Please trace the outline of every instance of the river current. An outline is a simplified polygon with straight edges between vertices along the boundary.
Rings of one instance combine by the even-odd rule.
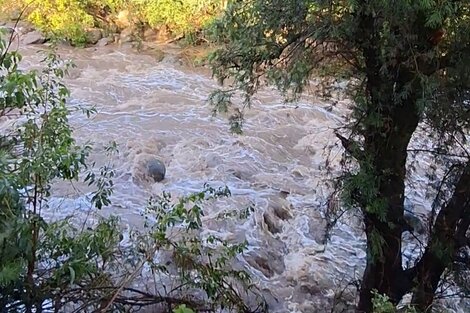
[[[204,218],[204,231],[228,239],[247,240],[250,248],[239,260],[247,265],[259,287],[264,291],[270,305],[276,312],[329,312],[335,297],[347,282],[360,278],[365,262],[364,242],[359,223],[338,223],[325,247],[323,240],[324,224],[322,216],[330,189],[326,187],[327,172],[325,168],[327,157],[333,162],[338,162],[342,152],[332,130],[341,125],[349,102],[337,98],[335,106],[316,98],[313,92],[308,92],[298,101],[286,104],[278,93],[270,89],[263,89],[256,95],[253,106],[247,112],[243,135],[230,134],[226,115],[212,116],[210,107],[206,101],[209,94],[218,87],[206,69],[195,69],[179,65],[172,49],[160,63],[151,55],[134,53],[130,48],[107,47],[82,49],[60,48],[62,58],[73,60],[76,66],[65,80],[72,93],[70,103],[97,107],[97,113],[90,120],[78,113],[70,117],[79,143],[91,141],[96,148],[91,157],[97,167],[109,161],[116,171],[115,188],[111,205],[100,212],[104,215],[118,215],[128,228],[141,227],[142,219],[141,214],[149,197],[164,191],[179,195],[201,190],[205,182],[215,186],[228,185],[233,196],[208,209]],[[85,214],[90,207],[86,187],[81,185],[59,184],[55,188],[47,215],[53,218]],[[167,177],[159,184],[146,178],[145,162],[151,158],[159,158],[167,167]],[[227,209],[244,207],[254,205],[255,212],[244,222],[216,219],[219,213]],[[37,67],[41,56],[36,53],[37,47],[23,48],[25,67]],[[108,159],[101,147],[114,140],[118,145],[119,154]]]

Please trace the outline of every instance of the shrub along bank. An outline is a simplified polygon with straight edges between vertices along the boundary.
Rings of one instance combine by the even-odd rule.
[[[51,38],[66,39],[76,45],[83,45],[87,43],[95,43],[102,36],[109,36],[123,31],[136,39],[154,40],[186,37],[193,41],[200,38],[202,30],[208,26],[218,14],[222,12],[226,6],[228,0],[183,0],[179,1],[169,0],[37,0],[32,2],[28,0],[0,0],[0,8],[5,16],[3,18],[15,19],[19,17],[30,22],[41,31]]]

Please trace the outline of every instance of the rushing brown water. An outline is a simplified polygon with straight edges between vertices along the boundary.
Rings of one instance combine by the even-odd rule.
[[[334,108],[308,94],[296,103],[285,104],[279,94],[269,89],[262,90],[256,97],[254,106],[248,112],[243,136],[233,135],[228,131],[227,120],[225,116],[211,117],[211,108],[205,103],[209,93],[218,87],[205,70],[194,70],[179,66],[169,54],[161,63],[153,57],[114,47],[104,47],[78,50],[61,48],[60,54],[65,58],[72,59],[77,66],[66,81],[72,92],[70,103],[95,106],[98,112],[91,120],[77,113],[72,116],[76,137],[81,143],[92,141],[97,149],[92,158],[98,166],[108,161],[100,148],[111,140],[117,142],[120,153],[109,160],[116,170],[115,189],[111,206],[101,212],[106,215],[117,214],[129,228],[140,227],[142,212],[149,196],[166,190],[176,195],[201,190],[205,182],[215,186],[227,185],[234,196],[215,207],[210,207],[204,218],[205,232],[229,239],[248,240],[250,250],[239,260],[247,265],[261,289],[268,295],[268,300],[275,312],[323,312],[329,310],[335,296],[346,283],[360,277],[365,261],[364,243],[358,229],[340,223],[334,231],[327,246],[322,245],[324,226],[321,212],[329,191],[323,183],[327,150],[336,162],[341,153],[332,130],[341,125],[347,102],[341,100]],[[85,214],[90,207],[85,187],[58,184],[55,189],[48,214],[55,218],[73,214]],[[255,213],[241,225],[229,220],[219,221],[215,218],[221,210],[244,207],[254,203]],[[154,183],[147,179],[144,167],[146,160],[155,157],[163,161],[167,168],[167,177],[160,183]],[[36,67],[41,57],[35,53],[37,47],[24,49],[26,67]]]

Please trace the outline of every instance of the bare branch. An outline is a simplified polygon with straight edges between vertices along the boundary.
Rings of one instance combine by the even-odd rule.
[[[346,138],[337,132],[335,132],[336,137],[341,141],[342,145],[347,152],[356,159],[356,160],[361,161],[365,160],[365,156],[364,152],[360,147],[358,143],[350,138]]]

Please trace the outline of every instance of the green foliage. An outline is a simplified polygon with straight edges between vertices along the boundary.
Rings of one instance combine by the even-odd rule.
[[[388,296],[379,294],[375,289],[373,292],[374,297],[373,297],[372,303],[373,301],[373,313],[396,313],[399,311],[395,308],[397,307],[391,303],[389,298]],[[400,312],[405,313],[417,313],[417,311],[413,308],[408,306],[404,310],[400,310]]]
[[[183,304],[183,305],[178,306],[177,308],[173,310],[173,313],[194,313],[194,311],[189,308],[185,307],[187,306]]]
[[[259,301],[257,312],[261,312],[265,310],[263,299],[259,298],[247,272],[233,268],[232,263],[237,256],[245,251],[247,243],[232,243],[213,235],[201,237],[203,211],[202,205],[209,201],[214,201],[222,197],[230,196],[230,191],[226,188],[215,189],[207,185],[201,192],[189,194],[173,201],[170,194],[164,193],[158,197],[150,199],[145,214],[146,221],[144,233],[137,232],[134,234],[138,243],[138,249],[142,254],[142,260],[150,268],[155,279],[171,272],[172,268],[176,269],[180,282],[171,292],[177,293],[193,289],[204,291],[212,306],[228,309],[232,311],[250,311],[249,307],[245,304],[244,295],[251,292]],[[156,252],[171,252],[175,264],[163,264],[151,257]],[[236,213],[238,217],[245,218],[248,213],[244,210]]]
[[[220,113],[227,114],[231,111],[233,112],[228,118],[230,127],[230,131],[235,134],[242,134],[243,122],[244,122],[243,115],[243,111],[237,108],[233,109],[233,105],[232,101],[233,93],[232,91],[226,91],[218,90],[210,94],[208,99],[208,103],[213,107],[212,113],[214,117],[215,116]]]
[[[97,187],[97,190],[93,192],[93,197],[92,195],[91,201],[98,209],[111,204],[110,197],[113,193],[113,189],[114,185],[113,178],[115,174],[110,163],[104,165],[99,168],[99,176],[93,170],[95,164],[94,162],[88,167],[92,168],[87,171],[84,181],[88,183],[89,187],[93,185]],[[114,154],[118,154],[119,152],[116,142],[109,142],[109,145],[105,147],[106,154],[107,158]]]
[[[405,53],[403,64],[413,68],[425,58],[431,65],[441,52],[437,49],[422,50],[430,47],[428,40],[435,30],[445,26],[449,36],[468,27],[468,17],[460,11],[469,9],[452,2],[417,1],[411,2],[404,1],[394,2],[373,1],[367,4],[360,4],[348,1],[334,1],[330,3],[322,1],[252,1],[232,2],[224,17],[216,21],[211,28],[214,37],[227,46],[213,53],[211,59],[214,75],[222,81],[229,77],[234,78],[234,86],[244,91],[248,97],[264,83],[275,84],[290,100],[300,94],[312,75],[329,75],[342,76],[346,74],[361,81],[364,79],[364,59],[360,49],[380,45],[380,70],[384,78],[391,75],[399,53]],[[415,69],[416,76],[403,86],[402,90],[383,90],[382,94],[394,95],[395,101],[402,99],[414,89],[429,90],[419,95],[427,98],[436,89],[423,86],[432,86],[434,78],[424,73],[424,66]],[[380,27],[377,31],[377,42],[367,42],[367,33],[358,29],[362,12],[366,14],[373,12],[379,19]],[[418,22],[422,17],[426,22],[421,27],[409,28],[402,21]],[[369,115],[365,117],[372,122],[381,121],[380,115],[374,118]],[[449,19],[450,14],[459,15],[459,19]],[[454,41],[465,47],[464,41]],[[356,90],[357,95],[363,94]]]
[[[86,35],[85,30],[94,26],[94,18],[86,12],[81,1],[69,0],[53,0],[51,1],[40,1],[37,5],[33,4],[34,7],[29,14],[27,18],[34,25],[50,36],[60,38],[70,39],[74,44],[81,45],[86,43]]]
[[[74,227],[69,219],[58,221],[46,221],[43,217],[43,211],[48,208],[51,186],[55,180],[79,180],[79,175],[86,167],[86,160],[91,150],[90,146],[80,146],[76,145],[68,118],[71,112],[82,108],[75,108],[65,103],[69,93],[62,80],[69,64],[58,59],[53,52],[46,54],[43,63],[45,67],[41,72],[34,71],[24,72],[19,70],[20,55],[15,52],[8,51],[8,45],[0,39],[0,53],[2,57],[0,65],[0,99],[1,107],[0,116],[10,115],[17,119],[0,140],[0,179],[1,183],[0,222],[0,306],[9,312],[17,312],[23,306],[28,310],[41,310],[47,301],[52,301],[57,308],[63,306],[62,297],[69,296],[76,286],[82,284],[90,284],[96,278],[102,275],[101,268],[116,255],[116,249],[120,239],[116,219],[100,220],[92,227],[85,229]],[[50,290],[59,295],[59,299],[54,300]],[[87,301],[87,297],[83,297],[83,301]]]
[[[30,1],[24,0],[14,1],[8,0],[0,3],[0,7],[6,12],[16,12],[25,8],[25,18],[50,37],[69,40],[76,45],[83,45],[87,43],[87,30],[96,27],[102,28],[106,31],[114,31],[120,27],[126,27],[117,22],[120,12],[128,12],[125,23],[137,30],[144,25],[154,28],[166,27],[174,35],[190,35],[200,31],[211,23],[212,21],[223,9],[224,0],[185,0],[181,1],[165,0],[50,0]]]
[[[262,312],[266,309],[263,301],[257,294],[249,276],[241,267],[237,270],[233,266],[237,256],[245,250],[247,243],[228,242],[214,235],[202,236],[204,211],[203,205],[231,195],[227,188],[217,189],[207,186],[200,192],[174,199],[167,193],[150,199],[145,212],[145,228],[128,233],[131,242],[125,242],[120,220],[116,216],[77,223],[74,216],[52,221],[44,219],[44,212],[50,207],[51,186],[59,180],[75,181],[83,177],[86,183],[96,188],[91,197],[92,204],[99,209],[110,204],[113,187],[114,170],[109,162],[96,170],[95,164],[87,164],[87,158],[91,152],[91,145],[77,146],[68,118],[72,111],[83,111],[89,115],[92,111],[65,103],[69,93],[62,80],[69,64],[58,59],[52,51],[44,59],[44,71],[19,71],[21,55],[8,51],[8,45],[0,40],[0,117],[9,116],[17,119],[0,139],[0,306],[3,312],[30,312],[43,310],[93,312],[106,308],[117,311],[154,304],[167,304],[177,312],[190,312],[217,308],[231,311]],[[141,281],[154,281],[154,294],[127,287]],[[259,299],[259,305],[254,310],[245,304],[245,296],[250,293]],[[252,209],[229,213],[234,218],[247,218]],[[112,142],[103,150],[109,155],[118,152],[116,143]],[[206,296],[199,301],[188,300],[193,293],[203,291]],[[162,262],[160,257],[165,253],[171,253],[170,262]],[[167,281],[161,280],[166,275]]]
[[[388,297],[384,295],[377,293],[377,291],[374,291],[374,295],[373,302],[374,313],[395,313],[396,309],[394,305],[390,302]]]
[[[201,29],[208,25],[212,20],[221,10],[221,0],[186,0],[182,1],[164,0],[143,0],[140,4],[142,8],[142,14],[146,23],[153,27],[158,27],[164,24],[176,34],[193,32]]]

